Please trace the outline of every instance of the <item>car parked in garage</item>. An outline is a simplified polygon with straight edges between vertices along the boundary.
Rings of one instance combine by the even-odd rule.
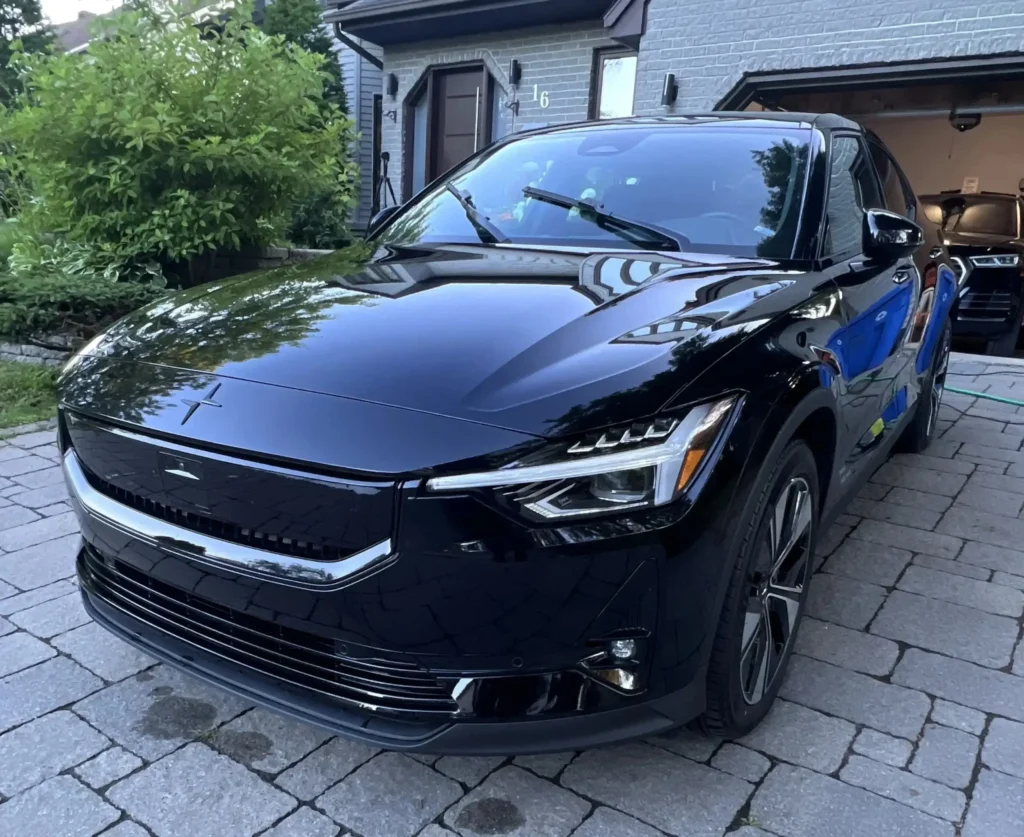
[[[148,653],[251,699],[376,746],[433,753],[527,753],[580,748],[665,731],[695,719],[711,734],[741,736],[763,719],[780,687],[807,598],[817,538],[896,444],[922,451],[933,437],[946,371],[956,280],[938,245],[916,224],[917,202],[884,145],[851,121],[835,116],[753,113],[631,119],[549,128],[501,140],[375,223],[369,264],[354,270],[341,255],[189,291],[130,316],[82,349],[61,375],[59,436],[65,474],[85,538],[77,565],[85,606],[98,622]]]
[[[953,325],[953,336],[982,344],[989,355],[1012,356],[1018,344],[1024,312],[1024,235],[1021,228],[1024,215],[1024,199],[1019,195],[986,192],[963,194],[958,191],[922,196],[920,200],[927,219],[938,227],[944,244],[948,249],[959,284],[959,306]]]

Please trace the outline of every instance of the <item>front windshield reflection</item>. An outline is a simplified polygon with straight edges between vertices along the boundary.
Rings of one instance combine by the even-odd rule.
[[[410,203],[379,235],[378,242],[394,245],[482,242],[479,224],[474,224],[447,185],[451,182],[510,243],[564,246],[664,249],[665,240],[644,242],[636,233],[611,228],[578,207],[565,208],[523,193],[529,186],[576,201],[590,202],[619,217],[663,228],[688,240],[686,251],[784,259],[792,255],[802,200],[810,133],[808,129],[679,123],[666,125],[591,126],[514,138],[476,159]]]

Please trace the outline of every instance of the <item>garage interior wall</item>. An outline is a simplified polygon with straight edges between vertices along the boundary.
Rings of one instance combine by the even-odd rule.
[[[978,127],[963,133],[952,128],[946,117],[862,119],[862,124],[874,130],[892,151],[918,194],[926,194],[960,188],[965,177],[980,177],[979,189],[983,191],[1017,193],[1020,181],[1024,178],[1024,114],[985,115]]]

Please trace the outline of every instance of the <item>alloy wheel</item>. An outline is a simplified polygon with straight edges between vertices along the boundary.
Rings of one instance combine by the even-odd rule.
[[[783,489],[771,509],[748,574],[749,591],[744,621],[740,658],[741,687],[744,699],[750,705],[759,703],[771,688],[780,671],[799,619],[804,589],[810,569],[813,516],[813,498],[807,480],[795,476]]]
[[[943,337],[943,341],[937,359],[931,387],[928,421],[926,437],[930,439],[937,419],[941,404],[948,368],[951,341],[947,337]]]

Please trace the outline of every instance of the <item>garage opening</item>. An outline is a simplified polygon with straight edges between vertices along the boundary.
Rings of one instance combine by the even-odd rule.
[[[962,285],[957,349],[1000,355],[1024,354],[1020,328],[1024,315],[1024,233],[1021,229],[1024,188],[1024,56],[748,75],[717,105],[719,110],[774,110],[839,113],[870,128],[884,141],[903,168],[930,221],[960,234],[976,228],[979,235],[962,248],[963,235],[951,235],[950,253],[961,256],[953,261],[959,274],[972,277]]]

